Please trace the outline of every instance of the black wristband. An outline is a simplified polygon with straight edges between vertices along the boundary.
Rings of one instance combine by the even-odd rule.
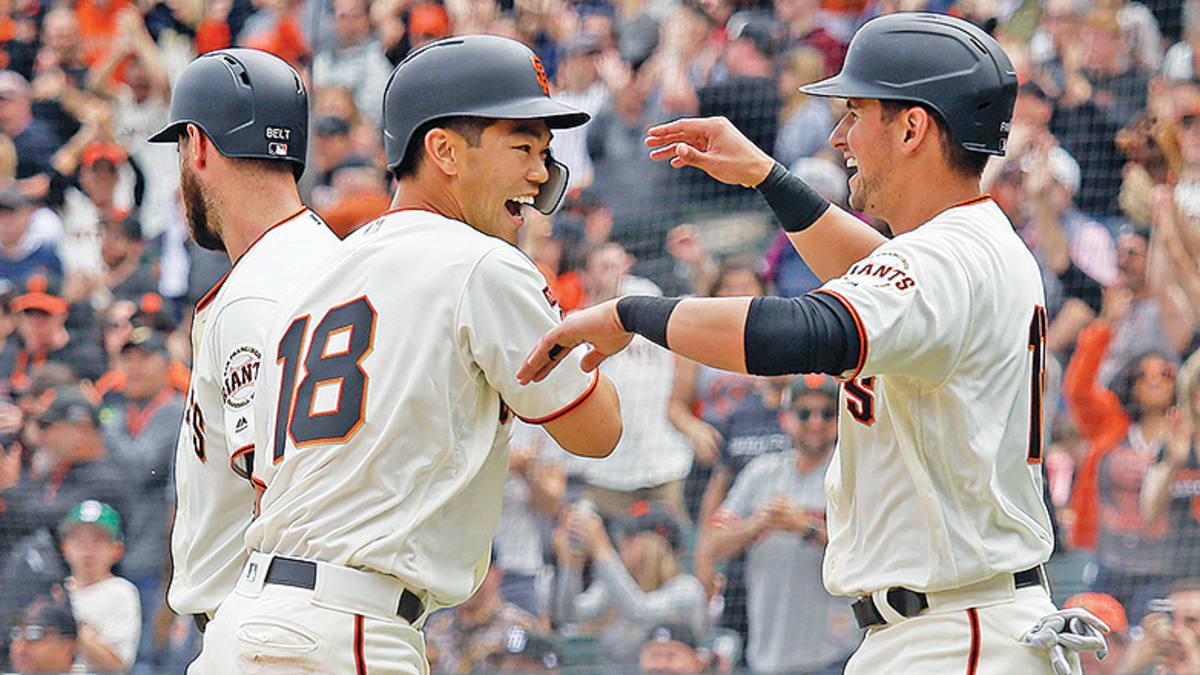
[[[774,213],[785,231],[794,233],[805,230],[824,214],[830,205],[828,200],[798,177],[790,172],[777,161],[768,176],[756,189]]]
[[[620,299],[617,303],[616,309],[623,328],[627,331],[641,335],[665,348],[669,348],[667,344],[667,327],[670,316],[680,299],[648,296],[630,296]]]

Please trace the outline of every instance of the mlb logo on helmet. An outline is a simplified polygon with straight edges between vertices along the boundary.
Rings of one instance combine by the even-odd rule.
[[[273,142],[268,144],[268,153],[271,155],[284,157],[288,155],[288,148],[287,144]]]

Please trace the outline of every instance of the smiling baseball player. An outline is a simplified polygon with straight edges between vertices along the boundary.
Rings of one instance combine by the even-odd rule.
[[[443,39],[415,51],[396,67],[384,95],[384,120],[388,167],[399,178],[392,211],[347,238],[344,251],[321,267],[277,313],[264,356],[255,406],[257,456],[253,478],[263,489],[260,514],[245,537],[251,553],[235,590],[220,607],[207,633],[224,647],[211,672],[426,672],[421,626],[428,612],[460,603],[472,594],[485,575],[507,470],[508,444],[514,416],[542,425],[564,448],[585,456],[604,456],[613,449],[622,431],[615,389],[605,377],[570,368],[534,387],[518,386],[515,376],[528,342],[558,323],[561,311],[533,263],[514,245],[527,208],[552,212],[567,185],[565,169],[547,154],[552,129],[581,125],[589,116],[551,100],[542,64],[524,44],[492,35]]]
[[[227,252],[234,268],[197,303],[192,328],[193,364],[185,417],[177,447],[175,480],[177,500],[172,537],[173,574],[168,591],[168,605],[178,613],[194,615],[201,630],[232,589],[246,557],[244,533],[253,516],[256,493],[249,480],[255,454],[252,406],[270,318],[277,303],[341,242],[326,225],[300,202],[296,181],[304,167],[308,122],[307,94],[298,74],[286,62],[268,53],[249,49],[227,49],[200,56],[185,68],[173,91],[169,123],[150,141],[178,144],[183,198],[189,226],[196,241],[206,248]],[[212,648],[205,639],[205,651],[190,669],[198,672]]]
[[[854,35],[841,73],[802,89],[811,95],[847,98],[849,111],[831,134],[831,143],[857,171],[850,181],[850,206],[886,220],[896,237],[889,240],[829,202],[757,148],[724,119],[680,120],[650,130],[651,157],[704,170],[720,181],[758,188],[825,286],[802,298],[684,299],[628,297],[573,314],[534,347],[518,377],[535,383],[561,363],[563,352],[587,340],[594,346],[582,361],[589,370],[626,345],[634,332],[707,365],[760,375],[820,371],[842,376],[838,446],[826,476],[828,546],[823,564],[823,580],[831,593],[858,597],[853,607],[860,626],[871,630],[845,669],[852,675],[886,673],[1046,673],[1079,667],[1075,650],[1103,648],[1094,617],[1056,615],[1041,567],[1054,545],[1040,481],[1045,302],[1037,264],[995,201],[979,193],[979,176],[989,155],[1003,154],[1018,84],[1011,64],[997,41],[967,21],[928,13],[897,13],[870,20]]]

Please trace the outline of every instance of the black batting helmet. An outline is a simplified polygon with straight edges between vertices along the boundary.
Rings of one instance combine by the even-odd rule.
[[[245,48],[230,48],[207,53],[193,60],[183,71],[173,89],[168,123],[148,141],[173,144],[189,123],[197,126],[206,134],[220,153],[227,157],[281,160],[291,163],[297,179],[304,170],[308,131],[308,103],[306,91],[299,75],[287,62],[267,52]]]
[[[914,12],[902,12],[878,17],[867,22],[853,36],[841,71],[833,77],[801,87],[801,91],[816,96],[908,101],[924,104],[936,111],[946,123],[954,140],[968,150],[996,155],[1004,154],[1018,87],[1014,68],[1000,45],[984,31],[967,21],[945,15]]]
[[[408,55],[394,70],[385,89],[383,105],[384,137],[388,170],[393,171],[404,162],[409,147],[417,131],[428,123],[449,117],[466,116],[494,119],[541,119],[551,128],[568,128],[585,124],[591,118],[587,113],[550,99],[548,79],[540,59],[525,45],[507,38],[488,35],[465,35],[432,42]],[[533,206],[546,215],[553,212],[561,200],[567,184],[567,167],[552,158],[546,163],[551,177],[540,189]]]

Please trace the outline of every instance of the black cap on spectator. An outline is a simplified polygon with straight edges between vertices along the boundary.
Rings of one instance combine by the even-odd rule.
[[[551,639],[543,635],[529,631],[520,626],[512,626],[506,635],[505,646],[506,653],[513,655],[520,655],[527,659],[540,662],[548,669],[556,668],[560,662],[556,643]]]
[[[165,340],[159,332],[148,326],[140,326],[133,329],[129,341],[121,349],[122,354],[130,350],[140,350],[148,354],[157,354],[167,358],[169,353]]]
[[[322,117],[316,121],[316,131],[319,136],[344,135],[348,134],[350,130],[350,126],[348,122],[340,117],[331,115]]]
[[[136,326],[146,326],[165,333],[173,331],[177,327],[178,322],[169,304],[158,293],[146,293],[138,300],[136,313],[131,317],[131,322]]]
[[[82,392],[78,386],[61,386],[53,389],[53,399],[39,420],[44,426],[57,422],[89,422],[94,426],[99,426],[99,410],[95,403]]]
[[[68,603],[57,601],[48,596],[43,596],[32,602],[25,610],[21,617],[21,621],[26,627],[36,625],[48,630],[52,630],[62,635],[74,638],[78,632],[76,619]]]
[[[664,505],[658,502],[639,501],[633,504],[629,510],[629,514],[620,525],[620,532],[625,536],[631,536],[643,532],[653,532],[663,537],[673,550],[678,550],[682,541],[682,529],[678,519],[667,510]]]
[[[650,630],[647,636],[647,642],[665,643],[674,641],[682,643],[694,649],[699,646],[696,634],[689,626],[683,623],[664,623],[656,626]]]

